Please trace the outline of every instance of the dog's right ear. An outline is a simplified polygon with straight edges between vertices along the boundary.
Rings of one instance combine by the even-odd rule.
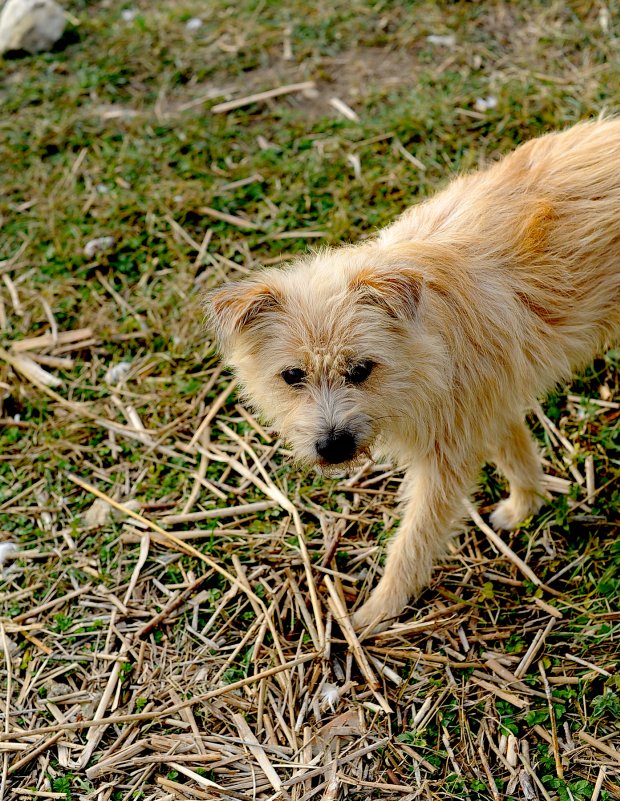
[[[277,291],[263,280],[255,279],[227,284],[209,293],[204,300],[210,324],[216,333],[220,344],[224,345],[235,335],[259,321],[264,314],[277,308],[280,304],[281,299]]]

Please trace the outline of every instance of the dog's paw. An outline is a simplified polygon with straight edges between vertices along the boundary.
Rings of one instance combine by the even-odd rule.
[[[353,625],[357,632],[365,634],[380,632],[388,628],[392,622],[401,612],[406,602],[398,603],[393,599],[390,601],[385,601],[374,593],[364,605],[353,614],[352,619]]]
[[[495,510],[490,516],[490,521],[494,529],[512,530],[516,529],[525,519],[537,513],[545,502],[545,498],[537,493],[524,493],[513,493],[507,498],[499,503]]]
[[[368,603],[364,605],[352,615],[352,622],[355,630],[359,633],[367,634],[374,633],[387,629],[388,622],[384,619],[382,615],[371,608],[367,609],[372,604]]]

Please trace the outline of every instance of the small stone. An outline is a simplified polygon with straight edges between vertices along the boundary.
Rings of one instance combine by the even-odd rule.
[[[198,30],[203,25],[203,21],[199,18],[194,17],[190,19],[186,22],[186,29],[190,31]]]
[[[5,634],[5,638],[0,637],[0,654],[10,657],[11,661],[15,660],[19,660],[20,655],[20,651],[19,647],[16,642],[15,642],[6,635]],[[6,643],[6,652],[5,649],[5,641]]]
[[[433,34],[426,37],[426,41],[430,44],[447,47],[454,47],[456,43],[456,38],[454,34],[440,35]]]
[[[486,112],[487,110],[492,109],[497,107],[497,97],[489,96],[485,98],[479,98],[475,101],[474,105],[474,109],[479,112]]]
[[[109,385],[116,385],[126,377],[131,367],[131,362],[124,361],[110,367],[105,374],[105,382]]]
[[[110,505],[102,499],[97,498],[84,514],[83,517],[83,522],[87,528],[91,528],[100,527],[108,523],[112,516]]]
[[[131,22],[135,19],[138,14],[138,10],[134,8],[130,9],[126,9],[122,10],[121,15],[122,19],[126,22]]]
[[[65,30],[66,20],[63,8],[54,0],[8,0],[0,15],[0,55],[12,51],[24,50],[32,54],[48,50],[59,40]]]
[[[72,688],[68,685],[64,683],[56,681],[52,679],[47,679],[42,685],[45,689],[47,691],[46,698],[50,699],[63,696],[70,692]]]
[[[0,566],[4,565],[6,561],[13,558],[15,553],[18,551],[18,547],[15,543],[9,542],[0,543]]]
[[[84,255],[90,259],[98,254],[111,249],[115,243],[115,238],[112,236],[105,236],[93,239],[86,243],[84,250]]]
[[[112,506],[103,499],[97,498],[82,517],[83,522],[86,528],[97,528],[106,525],[114,519],[118,520],[122,519],[126,516],[124,511],[119,510]],[[131,499],[123,503],[124,507],[130,511],[137,512],[140,508],[140,502],[135,499]]]

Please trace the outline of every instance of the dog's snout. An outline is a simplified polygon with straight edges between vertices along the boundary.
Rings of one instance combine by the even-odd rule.
[[[348,461],[353,458],[357,445],[354,435],[349,431],[345,429],[337,429],[332,431],[326,436],[316,441],[316,450],[319,456],[327,462],[331,464],[338,464]]]

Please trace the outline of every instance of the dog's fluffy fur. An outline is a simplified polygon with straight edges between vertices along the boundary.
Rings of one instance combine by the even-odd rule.
[[[375,449],[392,456],[407,468],[402,520],[389,548],[384,574],[369,600],[355,615],[356,626],[372,625],[394,616],[428,583],[433,560],[464,515],[464,498],[472,490],[482,463],[490,459],[505,473],[510,485],[510,495],[500,503],[491,518],[494,525],[509,530],[537,511],[544,501],[541,465],[523,415],[536,399],[584,365],[620,334],[620,120],[588,122],[529,142],[488,169],[458,178],[432,199],[412,207],[370,241],[309,255],[286,268],[260,271],[249,280],[222,287],[211,294],[207,302],[225,359],[233,366],[254,405],[282,432],[302,460],[319,465],[325,461],[316,450],[320,441],[344,430],[355,445],[346,462]],[[373,366],[367,379],[353,382],[355,365]],[[281,373],[295,369],[302,382],[289,387]]]

